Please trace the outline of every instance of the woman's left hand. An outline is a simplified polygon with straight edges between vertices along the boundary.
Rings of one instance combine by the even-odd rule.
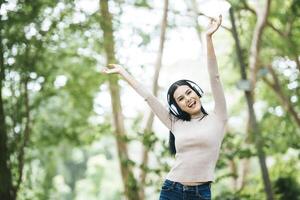
[[[206,36],[211,36],[215,33],[213,32],[216,32],[220,26],[222,22],[222,14],[221,16],[220,14],[218,19],[212,19],[206,31]]]

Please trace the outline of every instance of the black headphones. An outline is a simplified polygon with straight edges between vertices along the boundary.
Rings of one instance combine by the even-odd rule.
[[[204,93],[202,89],[194,82],[189,80],[182,80],[180,81],[185,81],[187,84],[189,86],[195,91],[197,95],[201,98]],[[176,105],[172,104],[171,101],[170,95],[168,92],[167,98],[169,106],[169,108],[172,114],[176,115],[174,116],[179,116],[181,111],[177,109]],[[173,83],[176,84],[176,83],[177,82]]]

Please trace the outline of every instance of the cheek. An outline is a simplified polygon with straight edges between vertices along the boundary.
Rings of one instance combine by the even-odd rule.
[[[184,101],[183,103],[182,101],[177,103],[179,107],[183,110],[185,107]]]
[[[198,101],[198,103],[201,107],[201,102],[199,98]]]
[[[198,102],[196,107],[198,108],[196,109],[200,109],[202,105],[199,99],[197,100]]]

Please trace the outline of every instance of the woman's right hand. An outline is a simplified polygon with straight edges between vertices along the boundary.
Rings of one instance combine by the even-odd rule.
[[[115,64],[109,64],[108,66],[111,68],[105,67],[101,70],[102,73],[107,74],[112,74],[116,73],[120,74],[123,69],[124,71],[124,69],[121,65]]]
[[[221,16],[220,14],[218,19],[211,19],[210,23],[206,31],[206,36],[210,37],[217,31],[220,26],[222,22],[222,14]]]

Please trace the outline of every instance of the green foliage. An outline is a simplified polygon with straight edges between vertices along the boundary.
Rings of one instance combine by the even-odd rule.
[[[299,183],[296,182],[295,177],[291,176],[287,177],[281,177],[276,180],[274,186],[275,184],[275,194],[277,194],[280,200],[288,199],[292,199],[299,200],[300,198],[300,187]]]
[[[294,149],[290,148],[288,152],[285,154],[278,154],[274,156],[275,160],[275,162],[270,171],[271,174],[273,178],[274,191],[278,199],[293,199],[298,200],[300,197],[300,181],[299,176],[300,178],[299,169],[299,152],[298,152]]]
[[[142,134],[141,135],[142,143],[148,150],[152,150],[154,146],[154,145],[158,140],[158,139],[154,132],[150,131],[152,132],[145,132]]]
[[[248,159],[256,155],[256,153],[253,145],[245,143],[245,136],[240,133],[235,133],[227,132],[225,136],[222,145],[222,150],[220,153],[220,159],[218,160],[217,167],[218,168],[222,169],[227,167],[230,161],[237,161],[241,159]]]
[[[148,0],[135,0],[134,4],[136,7],[151,8],[151,6],[148,2]]]
[[[24,132],[28,111],[25,105],[25,86],[29,95],[30,135],[25,151],[24,175],[18,195],[19,200],[32,199],[121,199],[123,195],[119,165],[110,111],[100,105],[100,111],[95,108],[99,88],[108,78],[99,74],[99,66],[105,63],[102,34],[99,11],[89,14],[75,7],[76,2],[69,1],[34,0],[36,1],[17,1],[17,7],[1,17],[1,40],[4,50],[5,77],[2,90],[8,136],[11,171],[15,185],[19,175],[19,165],[18,156],[24,140]],[[264,199],[264,191],[260,173],[258,169],[255,148],[251,143],[252,135],[248,135],[246,125],[247,106],[242,91],[237,91],[236,83],[240,78],[237,58],[230,34],[224,34],[218,43],[225,41],[234,49],[219,60],[223,83],[230,96],[234,96],[234,101],[229,109],[232,118],[242,119],[242,130],[230,125],[223,142],[217,166],[218,175],[213,187],[214,199]],[[299,150],[300,130],[291,115],[285,108],[275,92],[263,83],[263,78],[273,81],[268,70],[265,75],[258,77],[258,82],[255,89],[257,102],[262,103],[262,107],[256,110],[264,144],[264,149],[268,158],[274,161],[273,165],[268,165],[276,198],[281,199],[299,199]],[[277,29],[267,26],[263,33],[260,56],[260,66],[272,66],[280,83],[283,93],[298,114],[300,110],[299,103],[299,72],[295,62],[299,58],[300,34],[300,5],[299,0],[273,1],[268,21]],[[147,149],[151,163],[139,164],[140,152],[135,152],[132,159],[122,160],[122,164],[147,173],[146,187],[159,191],[162,179],[170,169],[170,164],[173,158],[169,153],[167,141],[156,130],[141,133],[143,113],[138,113],[134,119],[125,119],[127,136],[119,139],[128,145],[129,153],[142,146]],[[134,10],[146,12],[157,12],[155,1],[135,0],[133,1],[111,1],[117,49],[116,56],[122,58],[119,54],[123,49],[124,43],[128,42],[134,47],[153,54],[153,43],[159,35],[159,24],[151,25],[147,24],[147,28],[133,24],[121,24],[125,6],[130,6]],[[248,65],[251,41],[257,16],[245,9],[245,1],[230,0],[231,5],[235,10],[238,32],[240,37],[245,64]],[[174,4],[170,5],[168,31],[176,32],[178,27],[191,26],[183,19],[189,19],[184,10],[176,10]],[[243,188],[233,188],[230,182],[240,176],[241,161],[250,158],[251,168]],[[135,173],[129,175],[129,185],[132,190],[141,189]],[[125,26],[136,40],[117,37]],[[73,15],[79,15],[85,19],[75,23]],[[237,171],[233,171],[229,164],[236,164]],[[288,157],[292,149],[298,156]],[[145,62],[139,65],[149,65]]]

